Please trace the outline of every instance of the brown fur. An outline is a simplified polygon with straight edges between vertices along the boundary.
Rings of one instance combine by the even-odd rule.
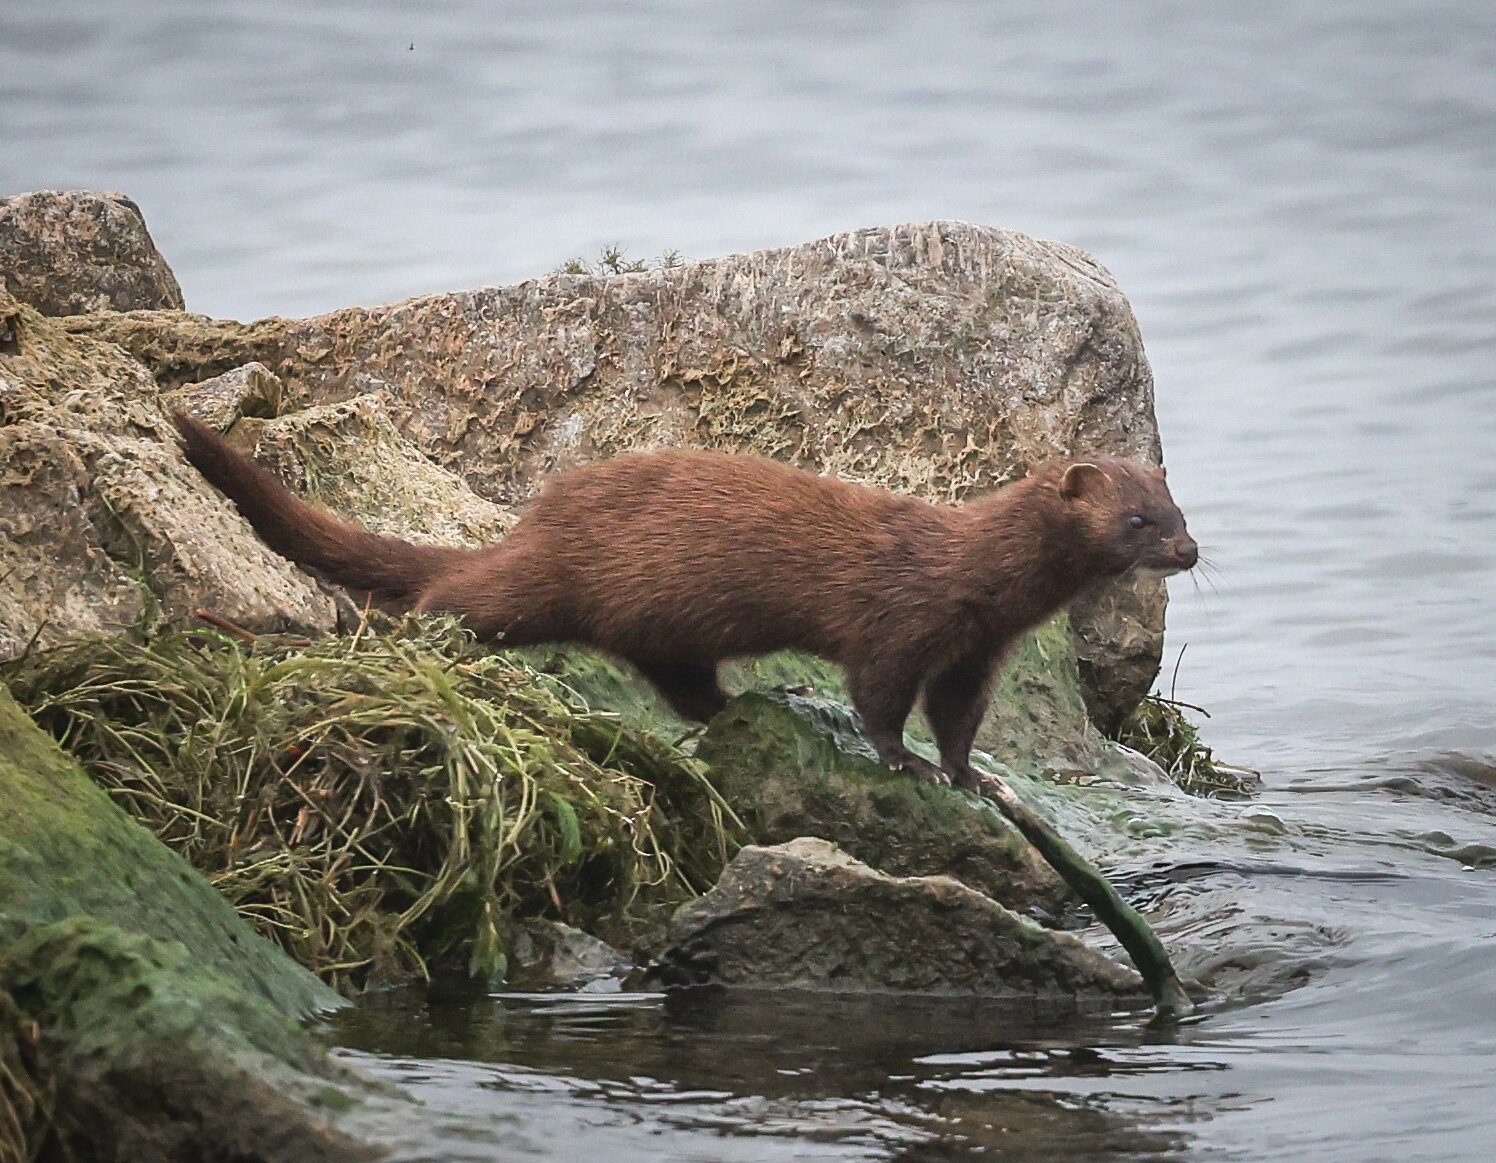
[[[1011,642],[1093,583],[1137,566],[1164,574],[1193,566],[1197,553],[1159,471],[1121,460],[1043,466],[1026,478],[960,507],[947,507],[807,473],[768,459],[705,452],[661,451],[629,455],[553,477],[503,542],[477,550],[419,547],[345,524],[306,504],[196,421],[178,416],[188,459],[229,497],[274,550],[387,608],[454,612],[480,637],[515,645],[565,641],[590,644],[631,661],[683,716],[706,720],[724,705],[716,665],[723,659],[791,648],[811,651],[845,666],[852,700],[883,762],[930,779],[946,776],[904,747],[903,726],[920,693],[948,776],[964,787],[977,786],[968,756],[998,665]]]

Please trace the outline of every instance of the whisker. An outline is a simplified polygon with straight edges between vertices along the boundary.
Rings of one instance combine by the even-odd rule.
[[[1190,572],[1195,579],[1198,591],[1201,579],[1209,589],[1212,595],[1219,596],[1220,591],[1216,583],[1216,579],[1210,568],[1198,568]]]

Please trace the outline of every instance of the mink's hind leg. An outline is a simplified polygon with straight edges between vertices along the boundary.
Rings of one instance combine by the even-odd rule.
[[[996,660],[986,656],[975,656],[958,661],[936,673],[926,684],[924,698],[925,713],[940,752],[943,764],[956,786],[975,791],[981,788],[981,776],[970,765],[969,759],[975,736],[988,705]]]
[[[658,690],[675,711],[683,718],[700,722],[707,722],[726,706],[727,697],[719,685],[716,666],[712,664],[633,662],[636,667]]]
[[[852,703],[862,720],[865,733],[873,744],[882,763],[893,770],[903,771],[929,782],[948,783],[950,778],[937,766],[910,751],[903,742],[903,728],[918,694],[921,677],[913,666],[884,663],[880,665],[862,664],[848,670],[848,682]]]

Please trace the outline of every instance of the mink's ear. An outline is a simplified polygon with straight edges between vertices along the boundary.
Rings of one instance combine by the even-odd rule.
[[[1167,467],[1161,464],[1152,470],[1155,475],[1161,479],[1167,479]]]
[[[1060,495],[1067,500],[1098,496],[1110,482],[1104,471],[1093,463],[1077,463],[1069,466],[1065,471],[1061,479],[1059,489]]]

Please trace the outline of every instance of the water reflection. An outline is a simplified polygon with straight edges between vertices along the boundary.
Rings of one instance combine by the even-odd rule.
[[[431,1002],[407,992],[338,1019],[334,1036],[361,1063],[398,1081],[439,1110],[473,1115],[475,1086],[487,1096],[483,1116],[518,1120],[522,1132],[530,1120],[543,1121],[559,1142],[594,1135],[611,1159],[754,1158],[754,1140],[785,1140],[783,1158],[954,1159],[992,1150],[1013,1158],[1113,1158],[1173,1152],[1186,1141],[1188,1124],[1209,1116],[1212,1100],[1181,1085],[1165,1097],[1110,1093],[1106,1079],[1156,1073],[1175,1075],[1226,1070],[1225,1062],[1168,1048],[1176,1034],[1148,1028],[1145,1015],[1077,1014],[1072,1006],[773,994],[760,997],[615,995],[605,1000],[572,996],[501,996],[466,1002]],[[702,1133],[745,1141],[703,1154]],[[453,1070],[467,1079],[454,1090]]]

